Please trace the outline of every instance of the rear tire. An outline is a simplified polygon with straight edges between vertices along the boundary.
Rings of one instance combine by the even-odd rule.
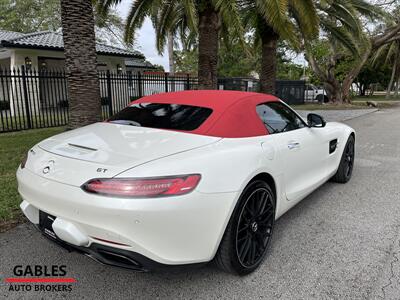
[[[338,170],[337,170],[336,174],[332,177],[332,181],[339,183],[346,183],[351,179],[354,164],[355,154],[355,139],[353,135],[350,135],[347,142],[342,155]]]
[[[320,103],[325,103],[329,102],[329,100],[327,96],[322,94],[320,94],[316,96],[316,100]]]
[[[269,247],[275,220],[275,196],[270,187],[266,182],[259,180],[255,180],[246,187],[239,199],[228,224],[214,260],[217,266],[224,271],[239,275],[245,275],[250,273],[257,269],[263,261]]]

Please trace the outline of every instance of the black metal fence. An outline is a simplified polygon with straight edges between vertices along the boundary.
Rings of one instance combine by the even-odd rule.
[[[287,103],[290,104],[304,104],[305,100],[305,95],[306,83],[305,81],[297,80],[299,81],[291,80],[278,80],[276,83],[276,95]]]
[[[68,121],[68,95],[66,75],[63,71],[29,71],[22,69],[8,70],[0,69],[0,133],[14,131],[37,128],[44,128],[67,125]],[[108,71],[99,73],[102,113],[103,120],[127,106],[130,102],[143,96],[164,92],[197,89],[197,78],[189,76],[169,76],[168,73],[162,74],[148,74],[123,72],[113,73]]]
[[[289,104],[304,104],[305,100],[305,95],[306,81],[297,80],[276,80],[276,90],[275,94],[284,101]],[[238,90],[242,91],[255,92],[259,91],[259,80],[252,78],[241,77],[239,78],[222,78],[218,80],[218,88],[224,90]]]
[[[21,69],[12,70],[0,70],[0,133],[14,131],[37,128],[46,128],[66,125],[68,121],[68,112],[69,102],[66,75],[63,71],[38,71]],[[141,73],[119,72],[115,73],[107,71],[99,73],[102,113],[103,120],[126,107],[130,102],[144,96],[165,92],[197,89],[198,85],[197,78],[186,75],[180,76],[171,76],[167,73]],[[304,103],[305,81],[277,81],[277,88],[276,95],[289,104],[297,104]],[[218,81],[218,88],[228,90],[258,91],[259,85],[258,81],[252,78],[225,78]]]
[[[219,78],[218,81],[218,89],[223,90],[234,90],[250,92],[258,92],[259,90],[259,82],[257,79],[245,77],[234,77],[230,78]]]

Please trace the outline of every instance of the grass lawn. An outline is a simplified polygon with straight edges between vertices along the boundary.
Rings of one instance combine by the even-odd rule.
[[[62,132],[65,128],[59,127],[58,128],[42,129],[0,134],[0,232],[4,231],[8,228],[19,223],[22,219],[22,215],[19,209],[19,205],[21,200],[17,191],[17,186],[15,174],[21,160],[27,151],[35,144],[48,137]]]
[[[385,102],[400,101],[400,97],[394,98],[396,97],[391,97],[388,99],[385,98],[385,95],[375,95],[371,96],[356,96],[352,98],[352,101],[381,101]]]
[[[307,103],[299,105],[290,105],[293,109],[298,110],[344,110],[363,109],[374,108],[372,107],[368,107],[365,101],[372,100],[372,99],[365,98],[361,98],[364,100],[352,100],[352,104],[327,104],[311,103]],[[382,101],[377,101],[378,107],[379,108],[390,108],[394,106],[399,105],[400,103],[395,101],[386,101],[380,100]]]

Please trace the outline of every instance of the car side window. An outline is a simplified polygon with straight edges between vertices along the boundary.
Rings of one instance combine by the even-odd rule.
[[[257,105],[256,109],[257,113],[266,127],[269,133],[273,134],[278,133],[286,132],[306,127],[304,121],[295,113],[289,108],[280,102],[271,102]]]

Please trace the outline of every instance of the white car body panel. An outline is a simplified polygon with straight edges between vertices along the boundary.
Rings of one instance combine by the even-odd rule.
[[[79,242],[103,243],[93,237],[128,245],[114,245],[114,247],[133,251],[160,263],[174,265],[209,261],[214,257],[232,212],[244,188],[258,174],[267,174],[274,179],[276,194],[276,219],[332,176],[336,172],[346,142],[353,129],[344,124],[329,123],[323,128],[305,128],[277,134],[245,138],[219,138],[172,131],[103,123],[99,123],[73,131],[61,134],[46,140],[33,147],[24,169],[19,168],[17,174],[18,188],[23,200],[22,209],[29,210],[29,216],[36,216],[35,209],[40,209],[63,220],[60,224],[79,232]],[[201,181],[194,191],[185,195],[157,198],[117,198],[87,193],[79,187],[90,179],[107,177],[134,178],[190,174],[201,174]],[[335,153],[329,154],[329,141],[338,139],[338,145]],[[42,172],[49,164],[51,172]],[[69,232],[62,232],[67,239]]]
[[[130,167],[138,165],[176,153],[186,151],[219,141],[221,138],[189,134],[180,132],[138,127],[113,124],[104,122],[95,124],[69,132],[54,136],[39,143],[30,154],[37,158],[27,162],[26,168],[43,177],[43,166],[52,161],[56,154],[57,158],[52,173],[45,176],[47,178],[76,186],[80,186],[85,182],[95,177],[112,177]],[[39,148],[46,151],[38,151]]]

